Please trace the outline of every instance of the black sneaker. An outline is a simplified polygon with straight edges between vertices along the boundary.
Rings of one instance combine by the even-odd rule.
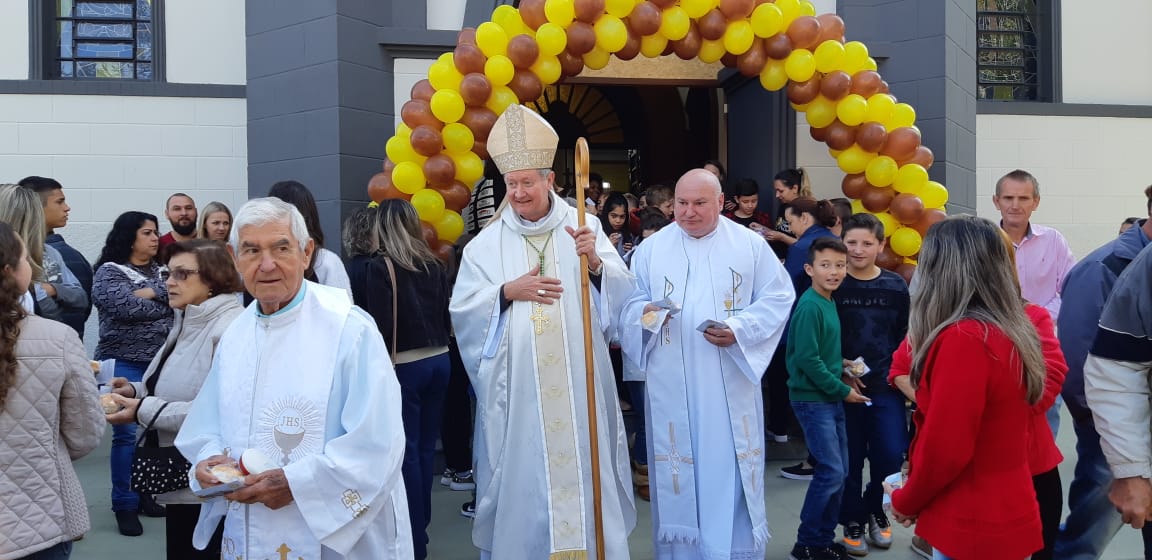
[[[825,549],[826,558],[830,560],[846,560],[850,557],[846,547],[841,543],[834,543],[827,549]]]
[[[810,481],[814,475],[814,468],[805,462],[802,462],[796,465],[788,467],[784,467],[779,470],[780,476],[787,479]]]
[[[116,511],[115,514],[119,531],[123,536],[140,536],[144,532],[136,511]]]
[[[825,560],[821,554],[825,549],[818,547],[807,547],[798,544],[794,546],[789,555],[789,560]]]
[[[461,515],[470,519],[475,517],[475,500],[472,500],[463,504],[461,507],[460,512]]]
[[[449,485],[450,489],[454,491],[470,491],[475,489],[475,485],[472,470],[455,472],[452,477],[451,481]]]
[[[146,494],[139,494],[138,513],[148,517],[159,518],[166,517],[166,508],[155,501],[153,496]]]

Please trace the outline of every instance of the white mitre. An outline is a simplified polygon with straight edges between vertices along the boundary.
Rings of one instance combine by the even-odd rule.
[[[533,169],[547,169],[552,167],[559,139],[558,135],[545,119],[535,112],[519,104],[509,106],[497,120],[487,140],[487,148],[492,160],[502,174],[520,170]]]

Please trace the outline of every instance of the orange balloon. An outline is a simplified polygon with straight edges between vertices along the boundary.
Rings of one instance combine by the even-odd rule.
[[[525,24],[533,30],[537,30],[542,25],[548,22],[545,11],[545,0],[521,0],[519,4],[519,9],[520,15]]]
[[[864,173],[858,173],[854,174],[847,174],[842,181],[842,191],[849,199],[861,199],[868,189],[872,188],[867,181]]]
[[[884,146],[880,151],[881,155],[886,155],[891,157],[899,163],[909,161],[914,155],[921,142],[921,135],[919,131],[912,127],[901,127],[888,132]]]
[[[871,185],[863,194],[860,199],[864,207],[870,212],[881,212],[888,209],[896,194],[892,188],[888,187],[878,188]]]
[[[697,21],[702,39],[713,41],[718,40],[722,38],[728,25],[728,21],[718,8],[713,8]]]
[[[425,221],[421,220],[422,237],[423,237],[428,246],[434,250],[441,245],[436,231],[433,225]]]
[[[755,7],[755,0],[720,0],[719,5],[719,11],[729,20],[737,20],[747,18],[752,12]]]
[[[421,100],[426,102],[430,101],[432,96],[435,92],[435,90],[428,79],[422,79],[414,84],[410,93],[410,97],[414,100]]]
[[[699,52],[701,44],[701,37],[699,33],[697,24],[690,21],[688,33],[681,39],[675,41],[671,41],[675,54],[683,60],[692,60],[696,58]]]
[[[799,105],[803,105],[809,103],[819,95],[821,90],[821,79],[817,74],[807,81],[803,82],[790,82],[786,88],[787,96],[790,102]]]
[[[571,24],[566,30],[568,39],[566,48],[567,52],[579,56],[581,56],[591,51],[596,46],[596,38],[593,26],[585,22],[577,21]]]
[[[845,26],[844,21],[838,15],[831,13],[828,13],[817,16],[820,26],[820,32],[817,44],[823,43],[824,41],[833,40],[843,42]]]
[[[521,69],[526,69],[531,67],[536,61],[539,55],[539,47],[535,39],[525,34],[520,34],[512,38],[508,44],[507,55],[515,67]]]
[[[464,27],[458,34],[457,45],[461,45],[466,44],[476,46],[476,29],[473,27]]]
[[[411,196],[398,190],[391,181],[391,172],[381,172],[373,176],[370,181],[367,189],[369,197],[374,201],[378,203],[383,200],[388,199],[399,199],[410,200]]]
[[[656,34],[659,30],[662,20],[662,11],[657,5],[650,1],[645,1],[637,4],[628,16],[628,24],[636,33],[642,37]]]
[[[925,146],[922,145],[917,147],[912,157],[906,161],[897,160],[897,163],[902,166],[911,163],[919,164],[926,169],[930,168],[934,162],[934,155],[932,151]]]
[[[787,35],[796,49],[805,49],[812,50],[819,44],[820,24],[816,18],[811,16],[801,16],[792,21],[787,30]]]
[[[830,100],[834,101],[838,101],[843,98],[849,93],[851,85],[851,78],[847,73],[840,71],[833,71],[825,74],[821,80],[821,94]]]
[[[917,196],[913,194],[903,193],[895,197],[891,202],[891,208],[890,212],[897,220],[906,225],[911,225],[916,223],[923,216],[925,208],[921,199]]]
[[[825,141],[829,148],[836,150],[844,150],[849,148],[856,143],[856,136],[858,132],[858,127],[847,125],[837,119],[827,127],[827,137]],[[859,196],[850,196],[850,198],[859,198]]]
[[[430,157],[423,163],[423,172],[430,187],[443,187],[451,185],[454,181],[454,177],[456,172],[455,164],[452,158],[442,153]]]
[[[859,125],[855,138],[857,144],[866,151],[871,152],[878,152],[885,144],[887,136],[886,130],[882,124],[875,122],[866,122]]]
[[[882,81],[881,77],[877,72],[870,70],[866,70],[855,73],[852,77],[852,82],[850,92],[861,96],[867,99],[878,92],[881,86]]]
[[[543,85],[539,78],[531,70],[518,69],[508,86],[517,96],[520,102],[524,103],[538,99],[543,91]]]
[[[456,68],[461,74],[466,75],[472,73],[483,73],[487,58],[479,48],[474,45],[464,44],[457,46],[453,53],[453,62]]]
[[[443,148],[443,139],[441,133],[432,127],[426,125],[422,125],[413,129],[410,140],[413,149],[421,155],[429,157],[440,153]]]
[[[454,181],[444,187],[432,187],[441,194],[445,202],[445,207],[456,212],[461,212],[470,200],[471,193],[468,187],[458,181]]]
[[[594,23],[605,11],[605,0],[574,0],[574,6],[576,19],[587,23]]]
[[[937,209],[929,209],[924,211],[919,219],[915,223],[910,226],[923,236],[927,234],[928,229],[934,224],[945,219],[948,215],[944,212]]]
[[[413,130],[421,126],[427,126],[437,129],[442,128],[444,124],[432,113],[429,102],[422,99],[413,99],[408,101],[402,106],[401,115],[403,122]]]
[[[463,79],[460,86],[460,93],[464,101],[467,106],[484,106],[492,92],[492,85],[486,76],[481,73],[472,73],[466,75]]]
[[[741,74],[748,77],[758,76],[768,60],[764,50],[763,39],[755,38],[752,47],[746,52],[737,57],[737,67]]]
[[[765,45],[767,57],[777,60],[783,60],[787,58],[794,49],[793,44],[786,33],[779,33],[766,39]]]
[[[497,115],[489,109],[482,107],[468,107],[459,122],[463,124],[470,130],[471,130],[476,141],[486,141],[491,130],[497,119]]]

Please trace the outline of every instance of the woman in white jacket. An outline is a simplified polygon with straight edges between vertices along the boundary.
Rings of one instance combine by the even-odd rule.
[[[154,421],[155,438],[145,445],[171,447],[187,412],[209,372],[217,344],[233,320],[242,310],[239,293],[243,290],[240,278],[224,245],[208,240],[193,240],[172,244],[169,255],[167,285],[170,306],[175,310],[174,325],[162,347],[145,372],[142,382],[130,382],[124,378],[115,378],[110,382],[123,409],[106,417],[114,425],[136,423],[144,427]],[[220,547],[218,530],[215,543],[202,552],[192,547],[192,534],[197,522],[201,501],[186,488],[157,496],[157,501],[166,505],[167,557],[187,559],[202,558],[218,558]]]

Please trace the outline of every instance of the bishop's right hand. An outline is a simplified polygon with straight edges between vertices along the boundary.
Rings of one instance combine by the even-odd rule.
[[[525,301],[551,305],[561,296],[563,289],[559,279],[539,275],[540,267],[536,266],[527,273],[503,285],[503,296],[510,301]]]
[[[234,462],[232,458],[226,455],[221,454],[212,456],[198,463],[195,470],[195,477],[202,487],[214,486],[221,483],[210,470],[211,467],[222,464]]]

